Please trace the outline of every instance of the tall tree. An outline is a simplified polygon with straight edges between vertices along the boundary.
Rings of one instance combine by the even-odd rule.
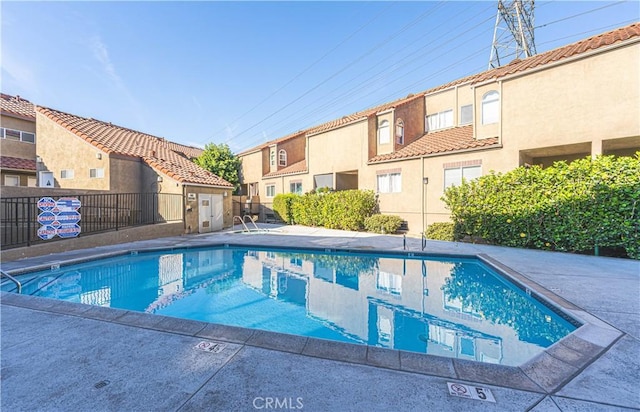
[[[196,164],[233,184],[236,190],[239,188],[239,177],[241,164],[241,160],[235,155],[231,151],[228,145],[223,143],[219,144],[211,143],[206,145],[202,154],[194,160]]]

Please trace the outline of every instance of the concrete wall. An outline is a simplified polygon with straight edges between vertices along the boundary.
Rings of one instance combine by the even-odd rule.
[[[151,225],[121,229],[121,230],[97,234],[87,235],[76,238],[46,242],[27,247],[2,250],[0,253],[0,258],[3,262],[55,253],[121,243],[171,236],[181,235],[183,232],[183,222],[172,222],[170,223]]]

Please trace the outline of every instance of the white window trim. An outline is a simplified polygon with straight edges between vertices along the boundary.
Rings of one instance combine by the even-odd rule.
[[[8,139],[6,137],[6,131],[9,130],[14,131],[12,132],[17,132],[19,136],[18,139],[14,139],[10,138],[8,140],[18,141],[26,143],[35,144],[36,139],[36,135],[35,132],[31,132],[23,131],[16,129],[1,127],[0,128],[0,138],[4,139]],[[32,135],[33,137],[33,142],[25,140],[24,139],[24,135]]]
[[[275,197],[275,184],[267,184],[265,187],[265,193],[267,198],[271,198]],[[271,189],[273,193],[270,196],[270,188],[273,188]]]
[[[482,100],[482,124],[484,125],[498,123],[500,118],[499,113],[500,103],[499,105],[500,99],[499,92],[495,90],[491,90],[483,95]]]
[[[429,114],[425,117],[425,128],[427,132],[431,132],[448,128],[453,127],[453,109],[449,109],[440,112]]]
[[[469,105],[464,105],[460,107],[460,113],[459,124],[460,126],[464,125],[468,125],[473,123],[473,105],[471,104],[467,104]],[[470,118],[468,122],[463,122],[462,110],[465,108],[469,108],[470,110]]]
[[[457,186],[461,184],[462,180],[470,181],[482,176],[482,164],[474,164],[472,165],[463,165],[455,167],[445,167],[443,173],[443,189],[445,190],[451,186]],[[460,172],[460,177],[455,179],[457,181],[448,184],[446,177],[447,171],[453,171],[456,170]],[[479,172],[476,177],[469,178],[465,176],[465,169],[469,174],[472,170],[476,170]]]
[[[287,153],[284,149],[280,149],[278,153],[278,162],[279,166],[287,166]]]
[[[60,173],[60,178],[63,179],[74,179],[75,176],[74,169],[62,169]]]
[[[392,172],[386,172],[378,173],[376,177],[377,193],[402,193],[402,176],[401,171],[394,171]]]
[[[19,187],[21,182],[20,181],[20,176],[16,175],[6,175],[4,176],[3,185],[6,186]],[[15,179],[17,180],[17,184],[8,184],[8,178]]]
[[[89,176],[91,179],[104,178],[104,168],[90,168],[89,171]],[[95,176],[91,176],[93,170],[94,172],[95,170]]]
[[[381,121],[378,127],[378,141],[380,145],[387,144],[391,143],[391,140],[389,122],[386,120],[382,120],[384,121]],[[383,140],[384,137],[384,142]]]
[[[405,144],[404,143],[404,123],[402,119],[398,119],[398,120],[396,124],[396,142],[401,145]]]

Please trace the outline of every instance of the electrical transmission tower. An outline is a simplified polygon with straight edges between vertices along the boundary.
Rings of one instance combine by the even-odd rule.
[[[534,0],[498,0],[498,8],[488,69],[499,67],[514,59],[526,58],[536,54],[534,39]]]

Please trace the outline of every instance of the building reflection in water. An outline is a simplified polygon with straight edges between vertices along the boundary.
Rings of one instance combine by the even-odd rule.
[[[388,257],[351,253],[297,253],[275,250],[250,250],[231,248],[216,248],[164,253],[134,255],[110,259],[106,264],[87,263],[68,270],[41,273],[25,286],[25,292],[95,305],[108,306],[255,328],[259,328],[436,355],[511,365],[521,364],[570,332],[574,327],[475,260],[467,259],[452,261],[441,259],[424,260],[416,258]]]

